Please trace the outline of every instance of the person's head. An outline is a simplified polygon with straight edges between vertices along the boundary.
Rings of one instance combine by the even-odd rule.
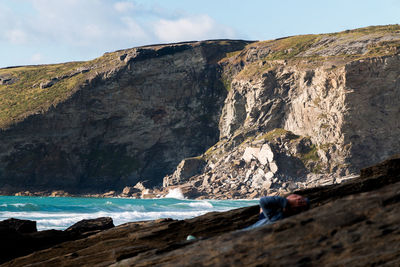
[[[286,198],[288,202],[289,209],[293,212],[295,212],[295,213],[307,210],[309,207],[309,200],[306,198],[302,196],[296,194],[292,194],[286,197]]]

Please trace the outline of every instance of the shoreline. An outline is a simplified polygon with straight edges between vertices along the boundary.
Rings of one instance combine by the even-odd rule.
[[[113,218],[115,226],[130,222],[135,222],[143,220],[155,220],[163,218],[170,218],[178,220],[196,217],[209,212],[221,212],[246,206],[258,205],[258,199],[254,200],[214,200],[216,199],[202,200],[169,198],[149,199],[113,198],[92,198],[70,197],[30,197],[0,196],[0,207],[1,209],[0,220],[4,220],[10,218],[14,218],[37,221],[37,227],[41,230],[49,230],[54,229],[63,230],[79,220],[90,219],[106,216]]]
[[[271,196],[279,195],[282,196],[290,194],[290,190],[282,188],[272,191],[255,190],[253,194],[233,195],[225,196],[218,194],[203,194],[193,187],[188,187],[186,184],[161,188],[155,188],[151,189],[147,188],[140,182],[134,186],[127,186],[122,190],[109,190],[103,193],[71,193],[67,191],[55,189],[57,190],[47,189],[49,190],[16,190],[0,191],[0,196],[19,196],[42,197],[65,197],[88,198],[116,198],[139,199],[157,199],[164,198],[169,195],[173,198],[182,198],[196,200],[254,200],[266,195]],[[314,184],[297,190],[305,190],[318,187],[344,183],[344,182],[358,178],[360,175],[351,175],[330,180],[332,181],[319,184]]]
[[[400,232],[396,231],[399,221],[400,203],[398,197],[400,186],[400,155],[373,166],[362,170],[359,178],[330,186],[324,186],[292,192],[309,198],[311,205],[309,210],[273,223],[247,231],[239,231],[255,222],[258,218],[259,207],[255,205],[222,212],[211,212],[189,219],[180,220],[166,219],[132,222],[116,226],[109,229],[91,231],[91,227],[77,226],[73,235],[71,230],[59,231],[45,231],[26,233],[11,232],[8,239],[2,239],[5,255],[10,258],[3,260],[3,266],[21,266],[34,265],[59,266],[99,265],[106,266],[196,266],[200,265],[217,266],[236,266],[275,265],[279,266],[316,265],[365,265],[384,264],[391,265],[398,262],[399,256]],[[195,236],[195,240],[186,240],[189,235]],[[102,223],[93,223],[96,227]],[[371,247],[371,243],[378,244]]]

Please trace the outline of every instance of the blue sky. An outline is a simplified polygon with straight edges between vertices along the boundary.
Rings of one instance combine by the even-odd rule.
[[[332,0],[328,1],[306,0],[204,0],[200,1],[186,0],[0,0],[0,67],[34,64],[42,64],[94,59],[106,52],[148,44],[223,38],[257,40],[267,40],[287,36],[301,34],[334,32],[373,25],[400,24],[400,0]]]

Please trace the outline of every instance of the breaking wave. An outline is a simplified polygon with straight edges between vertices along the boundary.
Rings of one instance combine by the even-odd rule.
[[[36,221],[38,230],[55,229],[62,230],[81,220],[102,217],[112,217],[115,225],[118,225],[129,222],[148,220],[153,220],[162,218],[185,219],[195,217],[211,211],[225,211],[231,209],[245,206],[256,205],[257,201],[215,200],[190,200],[179,198],[177,191],[168,198],[156,199],[132,199],[110,198],[105,199],[99,198],[36,197],[20,197],[0,196],[0,220],[11,218],[26,219]]]
[[[170,189],[167,195],[164,197],[167,198],[184,199],[185,199],[185,198],[182,192],[179,188],[175,188],[171,190]]]

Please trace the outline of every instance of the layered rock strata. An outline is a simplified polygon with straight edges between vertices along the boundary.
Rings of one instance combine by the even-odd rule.
[[[72,193],[103,192],[113,190],[121,190],[126,186],[132,186],[141,181],[150,186],[161,185],[163,176],[171,172],[183,158],[200,154],[208,147],[217,141],[219,134],[217,124],[225,97],[226,91],[220,79],[220,73],[217,61],[229,52],[243,48],[249,42],[247,41],[209,41],[145,47],[123,50],[108,54],[75,70],[40,82],[40,93],[48,92],[47,97],[62,84],[78,77],[85,80],[75,88],[68,99],[34,115],[29,116],[22,121],[0,131],[0,187],[4,193],[16,192],[24,190],[36,191],[45,190],[62,190]],[[17,68],[14,75],[26,74]],[[6,69],[9,73],[14,69]],[[31,86],[37,88],[37,83]]]
[[[234,198],[251,197],[289,191],[294,189],[339,182],[355,176],[358,170],[381,160],[400,151],[396,136],[400,133],[399,107],[400,99],[400,32],[397,26],[397,31],[381,33],[373,32],[352,32],[318,36],[314,35],[290,37],[272,41],[254,43],[220,63],[224,66],[224,78],[229,90],[219,123],[220,141],[199,157],[206,162],[203,171],[192,177],[181,179],[176,171],[172,180],[164,179],[164,185],[190,185],[198,189],[204,197]],[[377,46],[381,48],[380,53],[376,53]]]
[[[91,193],[109,196],[119,195],[125,186],[132,187],[141,181],[148,188],[157,187],[140,195],[150,197],[165,194],[172,188],[181,187],[193,197],[214,198],[252,198],[260,195],[284,193],[294,189],[339,182],[355,176],[359,169],[379,161],[400,151],[400,145],[397,137],[400,133],[399,109],[400,97],[400,25],[370,27],[330,34],[293,36],[269,41],[253,42],[221,40],[150,46],[118,51],[88,62],[79,62],[56,65],[0,69],[0,193],[41,192]],[[165,188],[159,193],[162,183]]]

